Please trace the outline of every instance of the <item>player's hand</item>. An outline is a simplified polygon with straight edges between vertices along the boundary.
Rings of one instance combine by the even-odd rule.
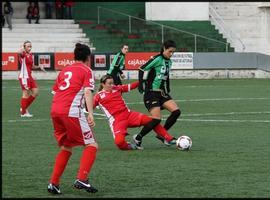
[[[144,91],[144,86],[142,81],[140,81],[138,87],[138,91],[141,93],[145,92]]]
[[[125,79],[127,77],[123,74],[120,74],[121,79]]]
[[[43,72],[47,72],[46,71],[43,66],[39,66],[39,67]]]
[[[88,114],[87,119],[87,121],[90,127],[94,127],[95,126],[95,122],[92,114]]]
[[[20,54],[24,52],[24,47],[22,45],[19,49],[19,51],[18,51]]]

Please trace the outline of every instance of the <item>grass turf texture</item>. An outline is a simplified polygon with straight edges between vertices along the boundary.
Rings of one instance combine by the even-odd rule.
[[[143,140],[144,151],[119,151],[114,144],[107,120],[101,116],[95,116],[96,125],[94,129],[99,148],[96,161],[90,175],[90,182],[99,189],[99,193],[93,194],[73,189],[72,185],[77,173],[81,151],[81,147],[76,147],[61,180],[62,197],[66,198],[95,197],[157,197],[161,198],[170,197],[224,197],[270,197],[270,130],[270,79],[237,79],[235,80],[171,80],[172,96],[180,107],[182,112],[181,119],[168,131],[176,137],[185,134],[191,137],[193,141],[192,149],[188,152],[177,150],[175,146],[167,147],[154,137],[154,132],[149,133]],[[19,111],[21,92],[18,81],[2,81],[2,197],[25,198],[47,198],[51,197],[46,188],[51,174],[55,156],[58,151],[49,114],[52,95],[49,91],[54,81],[37,81],[40,88],[40,94],[30,108],[30,112],[35,116],[29,119],[20,118]],[[142,95],[135,90],[123,95],[130,109],[147,113],[142,101]],[[139,133],[140,128],[129,129],[128,141],[130,141],[133,134]],[[163,121],[169,113],[163,110]],[[98,109],[95,113],[101,113]]]

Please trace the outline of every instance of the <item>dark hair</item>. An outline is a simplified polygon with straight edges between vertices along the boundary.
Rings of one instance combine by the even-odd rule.
[[[113,79],[113,77],[111,75],[107,74],[105,75],[103,75],[100,80],[100,86],[98,90],[99,91],[101,91],[103,88],[102,84],[105,84],[107,79]]]
[[[162,45],[160,53],[162,54],[164,50],[164,48],[167,49],[171,47],[177,48],[176,47],[176,43],[172,40],[168,40],[166,41],[162,44]]]
[[[91,51],[89,47],[87,45],[79,43],[76,43],[74,51],[74,59],[78,61],[82,61],[85,62],[87,60],[88,56],[92,55],[91,54]]]
[[[124,47],[124,46],[128,46],[128,44],[123,44],[121,47],[122,50]]]

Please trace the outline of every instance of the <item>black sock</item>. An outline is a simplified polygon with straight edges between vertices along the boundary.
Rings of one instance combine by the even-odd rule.
[[[144,126],[141,131],[137,136],[136,138],[137,140],[141,140],[144,136],[150,132],[154,127],[158,125],[161,121],[160,119],[152,119],[149,123]]]
[[[171,114],[167,119],[165,123],[164,127],[166,130],[170,130],[168,129],[171,128],[174,123],[175,123],[177,119],[181,114],[181,112],[178,108],[177,110],[173,111]]]

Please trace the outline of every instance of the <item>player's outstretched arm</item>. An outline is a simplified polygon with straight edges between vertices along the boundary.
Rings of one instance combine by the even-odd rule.
[[[121,87],[121,91],[124,92],[128,92],[132,90],[137,88],[139,84],[139,81],[137,81],[127,84],[119,86],[115,86],[117,87]]]
[[[89,89],[91,88],[85,88],[84,91],[85,98],[86,104],[87,109],[88,113],[87,119],[89,126],[94,127],[95,125],[95,123],[93,115],[93,95],[91,90]]]
[[[143,82],[144,71],[139,68],[138,77],[138,83],[139,81],[138,85],[138,89],[140,93],[143,93],[144,91],[144,84],[143,86],[144,80]]]

